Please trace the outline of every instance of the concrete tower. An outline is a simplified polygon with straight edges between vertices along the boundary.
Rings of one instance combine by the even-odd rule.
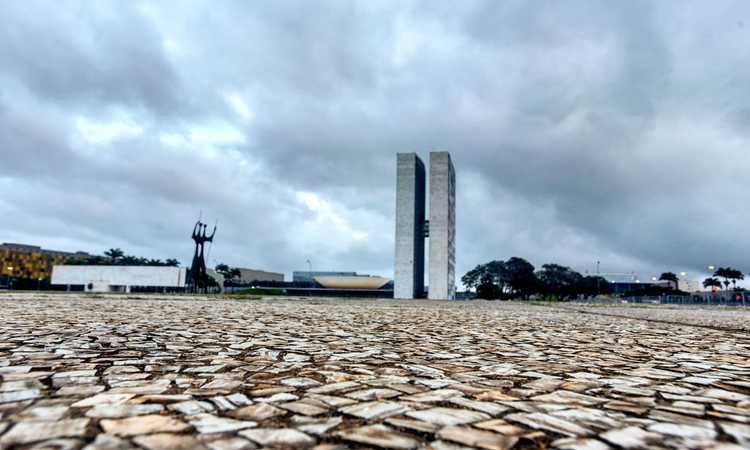
[[[408,299],[424,297],[425,218],[425,167],[420,158],[414,153],[398,153],[397,158],[397,188],[394,293],[394,298]]]
[[[430,211],[429,234],[430,241],[429,250],[429,283],[428,298],[433,299],[455,299],[456,288],[455,283],[455,199],[456,185],[455,172],[449,152],[431,152],[430,157]]]

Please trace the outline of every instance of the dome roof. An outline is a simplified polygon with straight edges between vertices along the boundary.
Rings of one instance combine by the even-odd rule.
[[[315,281],[325,288],[338,289],[380,289],[390,281],[390,279],[382,277],[362,276],[320,276],[314,278]]]

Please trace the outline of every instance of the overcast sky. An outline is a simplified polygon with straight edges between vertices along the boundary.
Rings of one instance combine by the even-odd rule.
[[[306,268],[309,258],[315,270],[349,270],[393,276],[396,153],[415,151],[427,162],[429,150],[451,151],[457,171],[457,271],[459,276],[478,263],[521,255],[538,267],[550,261],[593,272],[599,259],[602,272],[638,272],[641,277],[668,270],[702,276],[708,265],[730,265],[750,272],[747,195],[750,188],[750,4],[746,1],[643,2],[509,1],[157,1],[23,1],[2,1],[0,11],[0,240],[99,253],[113,246],[132,254],[191,262],[191,227],[199,215],[219,228],[208,262],[286,272]]]

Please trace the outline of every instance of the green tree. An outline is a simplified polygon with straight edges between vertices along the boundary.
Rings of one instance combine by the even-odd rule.
[[[476,267],[465,274],[461,279],[461,281],[466,288],[471,289],[476,289],[481,282],[481,276],[485,273],[485,269],[484,265],[477,265]]]
[[[711,277],[705,279],[702,284],[703,284],[704,288],[715,287],[719,288],[720,289],[722,288],[722,284],[721,281],[716,278]]]
[[[581,278],[575,292],[578,293],[588,296],[605,295],[612,293],[612,288],[609,282],[601,276],[585,276]]]
[[[668,281],[674,283],[674,289],[678,289],[678,286],[679,280],[676,274],[671,272],[665,272],[660,275],[659,280],[664,281]]]
[[[124,256],[124,252],[119,248],[110,248],[110,249],[104,252],[104,255],[110,258],[111,262],[114,264],[116,263],[118,259],[123,257]]]
[[[533,265],[524,259],[519,257],[512,257],[504,263],[504,274],[508,286],[513,294],[526,298],[536,290],[538,282]]]
[[[729,280],[733,274],[731,268],[718,267],[714,273],[714,277],[724,278],[724,282],[723,282],[725,289],[726,290],[730,284]]]
[[[490,272],[486,272],[482,274],[479,284],[476,289],[478,298],[489,300],[494,300],[499,299],[501,295],[501,291],[499,287],[496,283],[494,277]]]
[[[170,258],[166,260],[165,265],[168,266],[175,267],[179,267],[180,265],[180,264],[179,260],[171,258]]]
[[[553,295],[559,298],[568,297],[577,293],[576,289],[580,284],[583,278],[581,274],[568,267],[555,264],[544,264],[541,271],[537,272],[537,277],[540,281],[542,293]]]
[[[728,267],[727,269],[726,267],[727,273],[727,275],[732,284],[734,289],[736,290],[736,284],[738,280],[744,280],[744,275],[741,271]]]

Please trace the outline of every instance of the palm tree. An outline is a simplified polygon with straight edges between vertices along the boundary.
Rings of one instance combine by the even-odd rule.
[[[110,258],[110,259],[113,264],[120,258],[124,256],[124,252],[119,248],[110,248],[110,249],[104,252],[104,255]]]
[[[721,288],[722,286],[722,282],[717,279],[712,277],[710,278],[706,278],[703,282],[704,289],[705,288],[714,287]]]
[[[738,280],[743,280],[744,276],[742,272],[738,270],[731,268],[727,268],[728,274],[728,276],[731,281],[733,285],[733,287],[736,291],[736,284]]]
[[[676,274],[675,274],[671,272],[665,272],[660,275],[659,280],[673,282],[674,284],[674,289],[678,289],[678,284],[679,280]]]
[[[728,268],[721,267],[717,268],[714,274],[714,277],[719,277],[724,278],[724,283],[725,289],[728,289],[729,283],[730,285],[729,279],[732,275],[731,270],[733,269],[729,268]]]
[[[178,267],[180,266],[180,262],[176,259],[172,258],[170,258],[166,260],[165,265],[168,266],[174,267]]]

